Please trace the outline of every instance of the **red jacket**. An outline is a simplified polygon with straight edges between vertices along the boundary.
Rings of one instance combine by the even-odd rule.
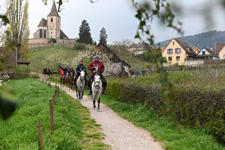
[[[60,74],[63,75],[64,73],[64,71],[62,69]]]
[[[93,69],[95,68],[93,67],[98,67],[98,68],[97,72],[101,73],[99,74],[102,75],[102,71],[103,72],[105,68],[103,63],[100,61],[96,62],[98,61],[93,61],[89,64],[88,69],[91,70],[92,75],[94,75]]]

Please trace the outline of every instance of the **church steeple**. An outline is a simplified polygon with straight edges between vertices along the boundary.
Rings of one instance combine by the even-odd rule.
[[[51,11],[48,15],[48,17],[51,16],[56,16],[60,18],[60,17],[57,11],[55,2],[54,0]]]

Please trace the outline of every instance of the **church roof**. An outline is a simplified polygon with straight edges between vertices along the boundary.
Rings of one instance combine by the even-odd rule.
[[[42,19],[39,24],[38,27],[43,27],[47,26],[47,20],[43,18]]]
[[[68,39],[69,39],[66,35],[61,29],[60,32],[60,37],[62,37]]]
[[[53,3],[51,11],[48,15],[49,16],[56,16],[60,18],[60,17],[57,11],[55,1],[53,1]]]

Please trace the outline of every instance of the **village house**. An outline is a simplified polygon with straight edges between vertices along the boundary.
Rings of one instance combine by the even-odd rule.
[[[104,76],[108,77],[113,76],[130,75],[129,72],[131,66],[124,60],[115,52],[104,44],[105,43],[100,42],[96,47],[97,48],[93,49],[92,53],[93,57],[95,55],[99,55],[101,60],[105,65],[105,70],[103,74]],[[106,59],[102,57],[107,57]]]
[[[219,57],[222,61],[223,60],[225,59],[225,43],[216,43],[215,52]]]
[[[66,35],[61,29],[61,18],[58,13],[56,7],[55,1],[53,1],[53,4],[50,12],[47,17],[47,20],[43,18],[41,20],[39,24],[38,25],[37,30],[33,35],[33,39],[29,39],[29,43],[30,47],[35,47],[56,45],[60,45],[64,46],[73,47],[75,42],[76,42],[76,39],[69,39]],[[49,43],[51,38],[56,40],[56,43]]]
[[[140,55],[147,51],[148,50],[150,46],[146,43],[142,42],[143,43],[137,43],[139,44],[133,43],[127,50],[135,55]]]
[[[197,54],[197,58],[199,59],[210,60],[219,60],[220,59],[218,55],[213,52],[213,49],[204,48]]]
[[[192,50],[197,54],[200,52],[200,48],[199,50],[197,46],[193,46]]]
[[[184,65],[185,61],[187,60],[191,60],[196,59],[196,52],[192,50],[192,49],[187,43],[180,39],[173,38],[166,47],[162,53],[162,56],[167,60],[167,64],[166,62],[165,66],[179,65]]]

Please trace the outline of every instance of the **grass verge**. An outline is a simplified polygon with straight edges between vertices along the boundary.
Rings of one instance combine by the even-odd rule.
[[[101,95],[101,101],[116,112],[123,118],[128,120],[137,126],[143,128],[151,133],[155,140],[159,141],[165,145],[165,149],[170,150],[224,150],[225,146],[221,144],[217,143],[217,142],[211,134],[209,130],[205,129],[193,129],[178,125],[179,126],[175,126],[169,122],[166,118],[158,116],[152,108],[148,108],[141,104],[134,105],[125,103],[118,102],[112,97],[105,95]],[[87,91],[84,92],[87,94]]]
[[[30,149],[34,150],[38,148],[36,133],[36,123],[43,122],[44,137],[45,147],[46,150],[67,149],[77,149],[75,150],[84,149],[105,149],[108,147],[101,142],[103,138],[102,133],[98,131],[100,131],[100,126],[96,124],[94,120],[90,118],[90,115],[88,110],[80,104],[80,102],[74,100],[69,96],[63,92],[60,92],[60,97],[55,99],[55,109],[54,116],[55,130],[52,136],[51,134],[49,122],[49,99],[54,92],[54,87],[49,87],[45,84],[37,80],[33,79],[24,79],[20,80],[10,80],[7,84],[0,88],[0,92],[2,96],[11,99],[17,99],[18,103],[17,110],[11,118],[6,121],[0,120],[0,149],[8,150],[15,149],[25,150]]]

